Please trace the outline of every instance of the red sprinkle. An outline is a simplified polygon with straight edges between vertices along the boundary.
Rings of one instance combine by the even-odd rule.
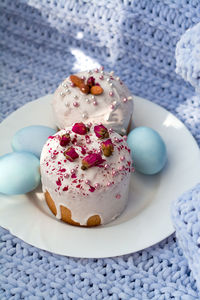
[[[63,188],[63,191],[68,191],[68,186],[67,186]]]
[[[62,182],[61,184],[61,181],[59,177],[58,180],[56,182],[57,185],[60,186],[61,186]]]
[[[67,170],[64,168],[59,170],[61,172],[65,172]]]
[[[92,192],[96,191],[95,190],[95,188],[91,186],[90,187],[89,191]]]

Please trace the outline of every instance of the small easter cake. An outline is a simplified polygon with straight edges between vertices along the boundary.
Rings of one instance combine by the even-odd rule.
[[[86,125],[82,123],[76,123],[69,127],[61,130],[49,138],[43,148],[41,155],[40,163],[42,186],[46,201],[50,209],[57,218],[73,225],[90,227],[108,223],[122,213],[127,203],[132,161],[130,155],[130,151],[126,142],[126,137],[122,137],[111,129],[108,130],[104,125],[100,124],[97,125],[89,123]]]
[[[114,76],[113,72],[108,73],[101,68],[90,71],[81,72],[75,75],[72,75],[65,79],[59,86],[55,92],[53,97],[52,106],[56,124],[60,130],[71,125],[75,120],[79,120],[83,122],[94,122],[98,123],[100,122],[107,127],[112,129],[122,135],[127,134],[129,130],[133,109],[133,98],[127,86],[121,81],[119,77]]]

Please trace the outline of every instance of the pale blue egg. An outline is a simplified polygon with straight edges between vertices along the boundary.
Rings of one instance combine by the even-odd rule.
[[[30,152],[34,154],[39,158],[43,147],[49,136],[55,134],[56,130],[53,129],[46,126],[38,125],[34,125],[36,126],[31,126],[25,127],[17,131],[13,137],[11,144],[12,146],[13,151],[23,151]]]
[[[10,195],[23,194],[31,191],[35,189],[39,185],[40,181],[40,170],[39,168],[40,164],[39,160],[36,156],[31,153],[27,152],[12,152],[14,153],[9,153],[0,157],[0,193]]]
[[[134,164],[135,169],[140,172],[144,174],[150,175],[155,174],[161,171],[165,165],[167,160],[167,155],[166,146],[163,140],[157,131],[156,131],[151,128],[143,126],[136,128],[129,133],[128,137],[127,142],[131,150],[131,153]]]

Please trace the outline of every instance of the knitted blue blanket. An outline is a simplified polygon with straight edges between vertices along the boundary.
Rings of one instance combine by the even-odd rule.
[[[175,47],[182,34],[189,28],[200,21],[200,1],[177,0],[109,0],[105,1],[93,0],[76,1],[64,0],[0,0],[0,43],[1,47],[0,58],[1,65],[0,72],[0,121],[7,117],[10,113],[28,102],[48,93],[52,93],[64,77],[76,71],[90,68],[99,64],[104,65],[107,70],[113,69],[125,82],[133,93],[153,101],[169,110],[185,123],[200,145],[200,102],[198,97],[194,95],[194,88],[175,73]],[[194,277],[198,274],[194,268],[196,260],[188,264],[188,258],[193,256],[186,249],[186,237],[178,245],[175,234],[154,246],[139,252],[121,257],[102,259],[78,259],[52,254],[29,245],[10,234],[7,230],[0,228],[0,299],[122,299],[200,299],[200,293]],[[176,204],[173,217],[178,234],[178,241],[186,232],[189,240],[191,236],[189,229],[179,225],[186,217],[186,210],[182,215],[181,221],[177,223]],[[189,200],[196,204],[199,185],[179,199],[180,203]],[[198,234],[195,232],[195,248],[191,247],[193,251],[199,248],[196,242]]]

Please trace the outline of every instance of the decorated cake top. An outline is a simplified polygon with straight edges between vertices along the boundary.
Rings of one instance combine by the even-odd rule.
[[[51,178],[51,189],[58,194],[69,193],[76,195],[86,196],[96,192],[103,192],[103,191],[111,188],[116,182],[120,183],[124,177],[131,172],[131,167],[132,163],[129,149],[126,142],[126,136],[122,137],[111,129],[108,130],[103,124],[93,125],[90,123],[86,124],[82,123],[76,123],[72,126],[62,130],[50,137],[43,148],[41,156],[41,171],[43,174],[43,183],[44,189],[46,185],[45,182],[46,178]]]
[[[115,77],[113,72],[108,73],[101,68],[90,71],[82,72],[78,74],[69,76],[63,82],[57,89],[54,95],[52,104],[57,126],[61,129],[71,125],[76,119],[85,122],[101,122],[109,128],[112,128],[119,133],[125,134],[126,132],[133,109],[133,105],[132,96],[130,92],[120,79],[119,77]]]

